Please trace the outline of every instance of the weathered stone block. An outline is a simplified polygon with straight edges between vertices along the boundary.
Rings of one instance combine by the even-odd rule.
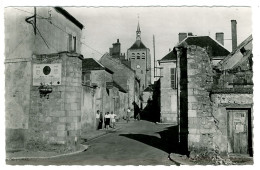
[[[57,132],[57,136],[59,137],[63,137],[67,136],[67,131],[59,130]]]
[[[65,124],[60,124],[58,125],[57,126],[57,130],[62,131],[63,129],[63,132],[66,128],[65,129]]]
[[[199,132],[200,131],[196,128],[189,127],[189,131],[188,129],[189,133],[190,134],[198,134]]]
[[[69,132],[69,136],[75,137],[76,135],[77,137],[77,131],[75,130],[70,130]]]
[[[188,117],[197,117],[197,111],[195,110],[188,110]]]
[[[78,108],[77,104],[78,105],[79,104],[75,103],[71,103],[71,110],[77,110]]]
[[[50,117],[46,117],[45,122],[49,122],[48,123],[52,122],[52,118]]]
[[[65,118],[67,117],[59,117],[59,122],[64,123],[65,123],[67,119]]]
[[[196,103],[197,101],[197,97],[195,96],[188,96],[188,102],[191,103]]]
[[[50,116],[59,117],[65,116],[65,111],[52,111],[51,113],[50,111]]]
[[[191,142],[200,142],[200,135],[198,134],[188,134],[188,140]]]

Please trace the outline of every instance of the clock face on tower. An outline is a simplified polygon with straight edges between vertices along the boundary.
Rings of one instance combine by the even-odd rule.
[[[139,69],[141,68],[140,65],[137,65],[136,68]]]

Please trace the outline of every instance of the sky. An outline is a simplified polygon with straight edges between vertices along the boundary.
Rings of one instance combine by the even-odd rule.
[[[85,26],[83,30],[83,36],[81,41],[90,47],[83,45],[82,48],[82,53],[86,59],[90,57],[98,59],[105,53],[108,52],[113,42],[114,44],[118,38],[120,40],[122,53],[126,53],[128,48],[135,42],[137,25],[139,15],[139,20],[141,31],[142,42],[150,49],[152,58],[154,56],[153,51],[153,34],[155,37],[155,54],[156,60],[160,59],[168,53],[178,42],[178,33],[183,32],[191,32],[195,35],[202,36],[209,36],[215,39],[215,32],[224,32],[224,45],[230,52],[231,48],[231,20],[237,20],[237,26],[238,44],[248,37],[252,32],[252,20],[251,18],[252,12],[250,7],[64,7],[69,12]]]

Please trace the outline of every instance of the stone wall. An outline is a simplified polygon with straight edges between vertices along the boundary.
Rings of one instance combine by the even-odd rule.
[[[126,113],[128,105],[127,103],[128,101],[127,102],[128,97],[128,93],[126,93],[119,91],[119,104],[120,102],[119,107],[119,114],[117,116],[118,119],[124,119],[122,118],[126,117]]]
[[[147,106],[148,102],[148,100],[152,100],[151,101],[153,100],[152,95],[153,97],[153,92],[151,91],[145,91],[141,94],[143,94],[142,97],[143,101],[142,104],[143,109]]]
[[[95,90],[92,88],[88,86],[83,86],[82,89],[82,94],[81,113],[81,132],[83,133],[89,130],[91,130],[95,129],[96,117],[95,98]]]
[[[17,61],[19,62],[11,61],[5,63],[5,106],[6,104],[5,112],[6,140],[6,150],[13,149],[20,149],[24,148],[25,140],[25,135],[28,129],[28,118],[30,107],[30,97],[31,75],[31,61],[27,60],[21,61]]]
[[[183,95],[187,94],[188,103],[187,107],[188,111],[188,148],[190,152],[195,150],[200,151],[208,149],[214,148],[213,142],[213,136],[218,130],[215,122],[215,118],[212,114],[212,104],[210,100],[210,96],[208,90],[211,89],[213,79],[212,64],[210,58],[205,49],[197,46],[189,46],[187,49],[187,90]],[[185,81],[184,79],[180,81]],[[182,100],[181,103],[182,106]]]
[[[82,62],[82,58],[79,54],[65,53],[59,53],[61,54],[45,55],[38,55],[33,57],[33,64],[44,64],[61,63],[62,67],[61,78],[61,85],[52,86],[52,93],[50,93],[49,98],[43,97],[41,99],[39,92],[39,86],[31,86],[31,99],[29,119],[29,123],[28,144],[32,142],[39,142],[51,144],[64,144],[69,147],[73,149],[79,146],[79,142],[81,125],[81,95],[82,89],[81,80],[82,70],[81,72]]]
[[[233,94],[229,93],[223,94],[225,93],[216,93],[211,95],[211,100],[213,103],[212,107],[213,111],[212,115],[214,116],[216,123],[217,128],[217,132],[212,135],[213,142],[214,140],[214,145],[218,147],[220,151],[224,153],[229,152],[230,152],[230,142],[228,136],[228,116],[227,109],[233,108],[239,109],[243,108],[244,109],[250,109],[251,113],[252,112],[253,102],[253,94],[241,94],[235,93]],[[253,116],[251,116],[251,120],[249,121],[253,122]],[[251,127],[253,130],[253,123],[251,123],[252,127]]]
[[[6,123],[6,149],[20,149],[24,147],[27,138],[26,134],[29,127],[29,118],[31,95],[30,96],[32,77],[32,66],[31,62],[33,54],[50,54],[68,50],[68,34],[61,30],[70,30],[76,34],[79,41],[81,37],[81,30],[62,15],[56,12],[54,8],[50,7],[37,7],[37,14],[47,18],[49,17],[48,9],[52,9],[52,19],[51,17],[52,24],[46,19],[41,19],[37,18],[37,27],[49,46],[48,48],[40,36],[39,31],[35,36],[33,26],[25,21],[26,18],[32,16],[34,12],[34,7],[20,7],[18,8],[8,7],[4,9],[5,31],[5,75]],[[81,44],[77,40],[77,52],[80,52],[80,48]],[[55,27],[54,24],[60,28]]]

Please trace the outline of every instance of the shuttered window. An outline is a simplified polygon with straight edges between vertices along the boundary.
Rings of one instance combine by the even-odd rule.
[[[90,86],[90,73],[91,72],[82,74],[82,83],[83,85],[87,85]]]
[[[132,55],[131,59],[135,59],[135,53],[132,53]]]
[[[170,69],[171,77],[171,88],[176,89],[177,88],[176,77],[176,68],[172,68]]]

